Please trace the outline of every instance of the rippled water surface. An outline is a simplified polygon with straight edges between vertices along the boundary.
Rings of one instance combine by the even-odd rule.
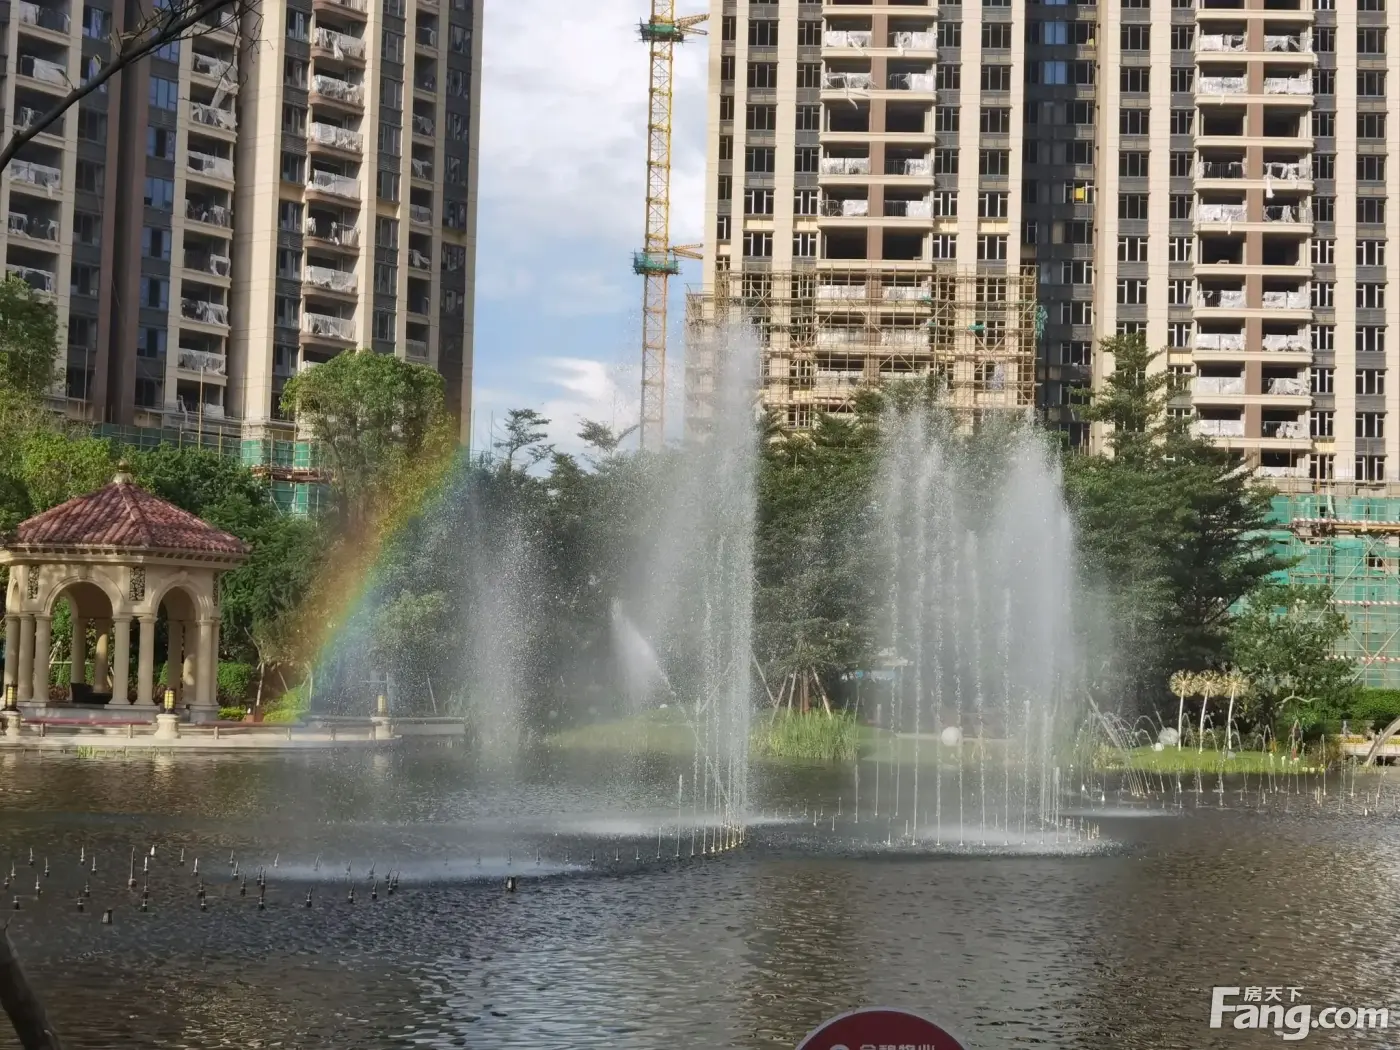
[[[218,1047],[733,1048],[789,1048],[825,1017],[867,1003],[915,1008],[961,1032],[975,1050],[1017,1047],[1153,1050],[1281,1045],[1278,1035],[1207,1029],[1211,985],[1300,986],[1305,1000],[1321,1005],[1400,1006],[1400,789],[1377,777],[1317,794],[1308,781],[1167,794],[1145,809],[1119,810],[1113,799],[1065,801],[1101,838],[1062,837],[990,857],[981,852],[980,805],[967,806],[964,854],[947,848],[958,829],[931,822],[926,801],[914,825],[924,845],[898,845],[905,818],[876,813],[865,786],[857,821],[849,771],[756,777],[755,802],[767,816],[739,850],[693,860],[691,822],[677,830],[677,768],[631,763],[481,774],[460,751],[440,749],[381,755],[192,758],[0,755],[0,865],[15,868],[10,932],[68,1047]],[[1311,1033],[1305,1045],[1400,1046],[1400,1009],[1392,1033]],[[986,841],[1019,836],[1016,813],[992,814]],[[396,893],[376,880],[389,870],[403,872]],[[518,893],[502,892],[507,871],[521,877]],[[257,871],[266,870],[265,906],[259,910]],[[81,914],[73,903],[86,886],[92,894]]]

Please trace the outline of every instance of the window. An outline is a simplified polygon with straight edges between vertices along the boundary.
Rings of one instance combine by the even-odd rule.
[[[280,177],[284,181],[296,184],[305,184],[305,158],[297,154],[284,151],[281,155]]]
[[[798,46],[820,47],[823,41],[823,24],[817,20],[801,20],[798,25]]]
[[[1386,159],[1384,155],[1361,154],[1357,156],[1357,180],[1362,181],[1385,182]]]
[[[397,157],[401,155],[402,128],[392,124],[380,122],[378,126],[378,145],[380,152],[388,156]]]
[[[290,279],[301,279],[301,252],[294,249],[280,248],[277,251],[277,276]]]
[[[992,49],[1003,50],[1010,49],[1012,28],[1010,23],[1002,22],[984,22],[982,26],[981,44],[983,49]]]
[[[155,158],[173,160],[175,155],[176,135],[175,129],[152,126],[148,126],[147,133],[147,156]]]
[[[1022,236],[1021,243],[1026,246],[1035,245],[1039,239],[1039,223],[1035,220],[1023,219],[1022,224]]]
[[[97,40],[107,40],[111,33],[111,13],[84,4],[82,26],[83,36]]]
[[[750,47],[778,47],[779,33],[779,23],[774,20],[755,20],[750,21],[748,25],[748,43]]]
[[[1309,413],[1310,435],[1315,438],[1334,437],[1334,411],[1313,410]]]
[[[732,135],[720,135],[718,144],[720,161],[733,161],[733,151],[734,139]]]
[[[1385,379],[1386,373],[1384,369],[1358,369],[1356,373],[1356,394],[1361,395],[1385,395]]]
[[[1150,89],[1150,82],[1149,69],[1141,67],[1126,67],[1120,70],[1120,90],[1125,93],[1148,93]]]
[[[1194,281],[1190,279],[1173,279],[1168,282],[1168,304],[1172,306],[1191,306],[1193,302]]]
[[[381,104],[392,109],[402,109],[403,91],[403,82],[387,77],[381,77],[380,81],[381,91]]]
[[[793,239],[793,257],[798,258],[815,258],[817,254],[818,236],[815,232],[796,232]]]
[[[1360,353],[1383,353],[1385,349],[1385,326],[1367,325],[1361,325],[1356,328],[1355,350]],[[1382,388],[1375,393],[1385,393]]]
[[[1358,196],[1357,201],[1357,223],[1383,225],[1386,220],[1386,198]]]
[[[1357,30],[1357,52],[1363,54],[1382,55],[1386,53],[1386,29],[1382,27],[1362,27]]]
[[[1173,93],[1189,93],[1193,92],[1195,70],[1195,66],[1172,66],[1170,76],[1170,88]]]
[[[1328,238],[1313,238],[1311,242],[1311,262],[1316,266],[1327,266],[1334,265],[1335,259],[1335,240]]]
[[[1064,85],[1069,83],[1069,64],[1065,61],[1042,61],[1038,69],[1039,83],[1045,85]]]
[[[744,206],[746,215],[772,215],[774,210],[774,191],[770,189],[759,189],[751,188],[745,190],[745,197]]]
[[[1194,170],[1194,154],[1189,151],[1172,151],[1169,156],[1169,171],[1170,177],[1192,177]]]
[[[959,170],[959,157],[958,150],[953,148],[941,148],[933,150],[934,168],[934,174],[957,174]]]
[[[381,38],[381,48],[382,58],[386,61],[402,64],[404,59],[404,35],[388,30],[383,30]]]
[[[1144,151],[1124,151],[1119,152],[1119,177],[1148,177],[1149,152]]]
[[[977,256],[980,261],[994,261],[1005,260],[1006,256],[1008,238],[1004,235],[979,235],[977,239]]]
[[[1011,127],[1011,112],[1009,108],[1001,107],[982,107],[980,119],[980,131],[985,134],[1009,134]],[[955,107],[948,107],[956,115],[959,111]]]
[[[282,111],[282,130],[293,135],[304,136],[306,128],[307,110],[302,107],[284,104]]]
[[[822,86],[822,68],[820,63],[798,63],[796,74],[796,87],[801,88],[818,88]]]
[[[1121,26],[1120,34],[1120,46],[1122,51],[1150,51],[1150,25],[1134,23]]]
[[[728,201],[732,199],[733,189],[733,179],[732,175],[719,175],[717,181],[717,199],[721,201]]]
[[[145,181],[144,202],[146,206],[165,211],[171,211],[173,207],[174,185],[172,180],[153,177],[147,177]]]
[[[956,191],[936,191],[932,196],[932,216],[937,217],[956,217],[958,195]]]
[[[954,260],[956,256],[956,236],[951,234],[937,234],[932,237],[931,246],[931,256],[933,260],[944,261]]]
[[[1374,282],[1357,282],[1356,287],[1356,308],[1361,309],[1385,309],[1385,284]]]
[[[1010,153],[1006,150],[990,150],[984,149],[979,151],[979,174],[984,176],[1003,177],[1009,175],[1010,159]]]
[[[1149,110],[1142,108],[1125,108],[1120,111],[1120,134],[1127,135],[1149,135]]]
[[[1310,369],[1310,389],[1312,394],[1330,394],[1334,392],[1335,369],[1331,367],[1321,367],[1315,366]]]
[[[300,232],[302,228],[302,206],[301,202],[283,200],[279,202],[278,217],[279,229],[290,232]]]
[[[771,232],[758,232],[750,231],[743,234],[743,254],[747,257],[759,258],[772,256],[773,236]]]
[[[1313,155],[1313,169],[1312,174],[1315,179],[1335,179],[1336,153],[1318,152]]]
[[[1009,91],[1011,87],[1011,67],[1007,65],[983,65],[981,76],[981,86],[983,91]]]
[[[1313,69],[1314,94],[1328,96],[1335,95],[1335,85],[1336,69]]]
[[[101,164],[82,160],[78,160],[76,167],[76,186],[78,190],[99,194],[105,191],[105,166]]]
[[[1171,237],[1168,242],[1168,262],[1189,263],[1193,258],[1193,237]]]
[[[161,228],[143,227],[142,234],[142,253],[144,257],[161,260],[169,260],[171,251],[171,231]]]
[[[1195,25],[1172,25],[1171,30],[1171,49],[1175,51],[1194,51]]]
[[[1091,360],[1091,344],[1087,341],[1076,341],[1061,341],[1058,345],[1058,363],[1064,365],[1085,367],[1089,365]]]
[[[1312,202],[1314,221],[1321,223],[1333,223],[1335,216],[1335,198],[1330,196],[1314,196]]]
[[[777,64],[769,62],[749,62],[747,69],[747,86],[751,89],[773,89],[777,87]]]
[[[1085,260],[1077,260],[1061,262],[1060,283],[1064,285],[1092,285],[1094,277],[1093,263]]]
[[[1060,323],[1063,324],[1088,326],[1093,324],[1093,310],[1091,302],[1083,301],[1075,301],[1060,303]]]
[[[376,174],[376,195],[379,199],[396,203],[400,198],[401,177],[399,173],[380,170]]]
[[[296,298],[283,296],[276,296],[274,302],[275,324],[281,327],[295,328],[299,326],[300,314],[300,300]]]
[[[1378,482],[1384,480],[1385,457],[1380,455],[1356,455],[1355,460],[1355,480],[1366,482]]]
[[[816,173],[819,169],[819,149],[815,146],[800,146],[795,149],[794,162],[794,170],[798,173]]]
[[[90,246],[100,246],[102,226],[101,215],[79,211],[74,211],[74,243]]]
[[[732,121],[734,118],[735,106],[735,99],[733,95],[727,94],[722,94],[719,100],[719,119],[722,121]]]
[[[289,39],[304,41],[310,41],[310,20],[307,12],[287,9],[287,27],[286,34]]]
[[[724,55],[721,60],[721,81],[733,81],[735,78],[735,66],[736,60],[734,55]]]
[[[954,132],[960,131],[960,109],[956,107],[945,107],[937,107],[934,111],[934,129],[935,133]]]
[[[1191,324],[1187,322],[1169,322],[1167,327],[1168,337],[1168,347],[1172,349],[1186,349],[1190,347],[1191,331]]]
[[[775,169],[775,147],[748,146],[746,150],[745,163],[745,171],[749,173],[773,173]]]
[[[1147,262],[1147,237],[1130,236],[1132,237],[1118,237],[1118,262]]]
[[[1063,184],[1064,203],[1071,204],[1093,204],[1095,195],[1093,182],[1081,180],[1077,181],[1068,181]]]
[[[1335,112],[1314,110],[1311,117],[1312,133],[1315,138],[1326,138],[1335,136]]]
[[[1005,192],[983,192],[978,194],[978,215],[982,218],[1006,218],[1008,214],[1009,202],[1009,194]]]
[[[1135,279],[1118,279],[1117,284],[1117,303],[1121,305],[1140,305],[1146,303],[1146,280]]]
[[[1335,27],[1315,27],[1313,31],[1313,48],[1316,53],[1335,53],[1336,47]]]
[[[1169,219],[1187,220],[1192,219],[1194,199],[1191,194],[1174,194],[1169,197]]]
[[[796,109],[796,122],[795,131],[820,131],[820,107],[813,105],[798,105]]]
[[[1355,419],[1355,436],[1361,438],[1383,438],[1385,434],[1385,414],[1378,412],[1357,412]]]
[[[796,216],[814,216],[818,214],[819,191],[814,189],[800,189],[795,191],[794,200],[794,211]]]
[[[141,279],[140,303],[142,307],[157,309],[168,309],[169,303],[169,282],[167,278],[147,275]]]
[[[960,90],[961,79],[960,70],[960,65],[952,64],[939,64],[935,70],[935,89],[940,90]]]
[[[1123,219],[1146,219],[1148,207],[1148,194],[1119,194],[1118,218]]]
[[[1358,138],[1384,140],[1386,136],[1386,112],[1376,113],[1367,112],[1358,114],[1357,121],[1357,132]]]
[[[1311,287],[1311,306],[1316,309],[1333,309],[1335,299],[1335,282],[1313,281]]]
[[[938,48],[959,48],[961,44],[961,36],[962,26],[960,21],[939,21],[937,28],[936,44]]]
[[[777,107],[773,105],[751,105],[746,106],[746,129],[756,131],[774,131],[776,127],[776,117]]]
[[[1335,325],[1319,324],[1313,324],[1311,328],[1312,336],[1312,350],[1317,353],[1329,353],[1335,350]]]
[[[138,328],[137,356],[145,358],[157,358],[165,354],[167,343],[167,332],[164,328],[144,327]]]
[[[149,80],[149,104],[156,108],[168,111],[177,110],[179,101],[178,85],[175,81],[153,76]]]
[[[1385,266],[1385,252],[1386,242],[1382,240],[1357,240],[1356,245],[1356,265],[1361,266]]]
[[[728,215],[717,215],[716,236],[718,241],[729,241],[732,237],[732,217]]]

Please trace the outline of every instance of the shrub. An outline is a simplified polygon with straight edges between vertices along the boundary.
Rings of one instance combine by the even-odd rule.
[[[298,722],[309,711],[309,702],[302,689],[298,688],[284,693],[281,697],[264,707],[263,723],[268,724],[289,724]]]
[[[779,711],[757,721],[753,729],[752,746],[755,753],[764,757],[828,762],[849,761],[857,757],[859,729],[854,717],[844,712],[829,716],[821,712],[806,713]]]
[[[1358,690],[1348,706],[1347,714],[1355,729],[1363,729],[1367,726],[1378,731],[1400,716],[1400,690],[1367,689]]]
[[[222,721],[241,721],[245,716],[245,708],[237,706],[221,706],[219,710],[219,719]]]
[[[254,664],[223,662],[218,666],[217,689],[219,703],[234,705],[240,704],[248,698],[256,683],[257,670]]]

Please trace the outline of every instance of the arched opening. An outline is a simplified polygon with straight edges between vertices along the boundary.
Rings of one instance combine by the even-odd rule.
[[[174,704],[179,710],[193,705],[197,686],[197,668],[200,650],[198,604],[194,595],[178,584],[166,592],[161,599],[157,610],[156,631],[156,654],[163,654],[164,660],[157,669],[152,698],[156,706],[163,705],[166,690],[174,690]]]
[[[50,691],[48,699],[55,700],[67,699],[76,704],[106,704],[111,698],[112,600],[101,587],[89,581],[78,581],[64,587],[56,593],[50,607],[49,672]]]

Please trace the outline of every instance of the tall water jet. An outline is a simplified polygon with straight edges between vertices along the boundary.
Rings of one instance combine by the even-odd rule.
[[[959,433],[952,419],[933,405],[893,414],[883,455],[879,507],[892,582],[891,608],[884,628],[896,675],[891,730],[913,736],[916,771],[921,748],[937,749],[932,786],[913,774],[913,797],[906,802],[896,793],[896,808],[912,816],[915,828],[926,813],[920,795],[933,789],[932,837],[962,844],[1012,838],[1013,812],[1019,807],[1024,836],[1050,816],[1060,706],[1076,693],[1079,662],[1073,621],[1074,595],[1072,526],[1062,497],[1057,463],[1041,438],[1027,427],[995,422],[979,434]]]

